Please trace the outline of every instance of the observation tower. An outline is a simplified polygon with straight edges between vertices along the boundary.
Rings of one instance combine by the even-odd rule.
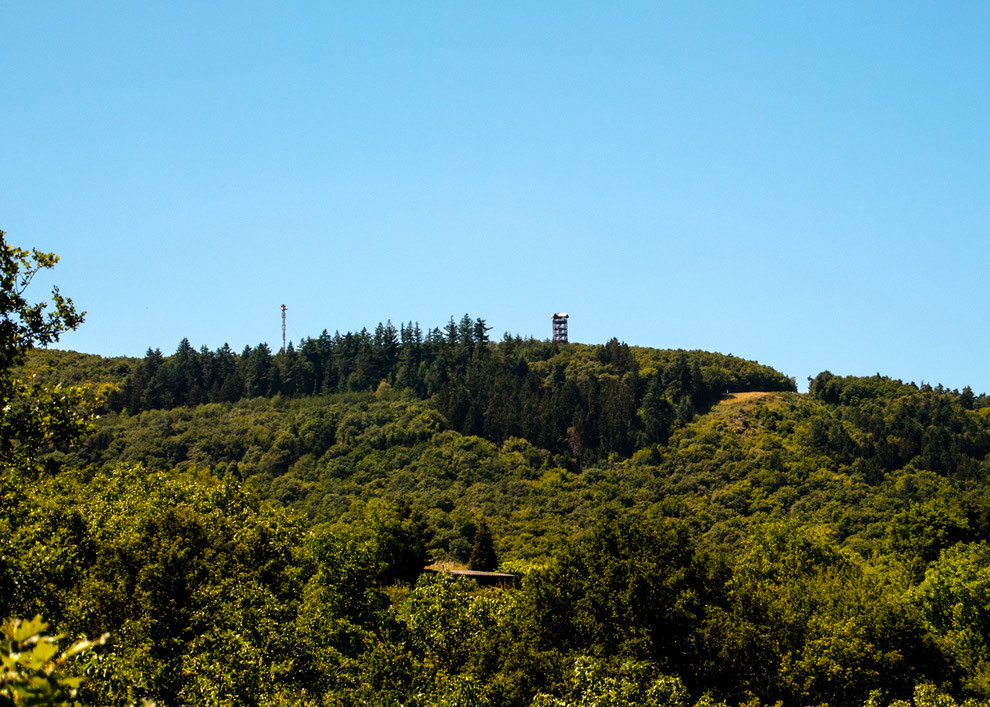
[[[568,343],[568,322],[569,314],[560,312],[552,315],[552,320],[553,336],[552,341],[555,343]]]

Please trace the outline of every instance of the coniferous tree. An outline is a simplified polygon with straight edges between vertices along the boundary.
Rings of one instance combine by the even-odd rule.
[[[483,516],[477,524],[468,565],[469,569],[483,571],[492,571],[498,566],[498,560],[495,551],[493,537]]]
[[[654,377],[649,390],[643,401],[643,420],[647,444],[663,444],[670,435],[671,430],[675,417],[675,412],[673,407],[663,394],[663,383],[659,373]]]

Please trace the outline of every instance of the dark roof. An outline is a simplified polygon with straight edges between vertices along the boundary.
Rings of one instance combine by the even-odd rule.
[[[426,568],[427,571],[436,572],[446,572],[455,576],[461,576],[477,578],[482,578],[515,579],[515,574],[470,570],[453,570],[437,568]]]
[[[435,567],[427,567],[424,571],[435,573],[447,573],[453,576],[470,578],[475,580],[482,585],[487,585],[514,586],[516,578],[514,574],[471,570],[465,570],[447,569]]]

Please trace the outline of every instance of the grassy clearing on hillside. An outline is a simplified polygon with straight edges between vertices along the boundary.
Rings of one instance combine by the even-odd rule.
[[[721,400],[719,405],[734,405],[757,402],[769,396],[775,395],[774,393],[764,392],[741,392],[730,394]]]

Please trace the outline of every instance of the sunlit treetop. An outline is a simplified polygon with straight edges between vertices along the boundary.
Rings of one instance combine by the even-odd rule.
[[[61,334],[77,327],[83,322],[85,312],[77,311],[71,299],[60,294],[58,287],[53,287],[51,301],[32,303],[26,298],[26,292],[36,274],[43,269],[53,268],[60,258],[53,253],[46,253],[36,249],[28,250],[7,244],[5,231],[0,230],[0,273],[2,277],[2,287],[0,291],[0,371],[6,371],[13,365],[19,362],[25,351],[38,346],[46,346],[58,341]]]

